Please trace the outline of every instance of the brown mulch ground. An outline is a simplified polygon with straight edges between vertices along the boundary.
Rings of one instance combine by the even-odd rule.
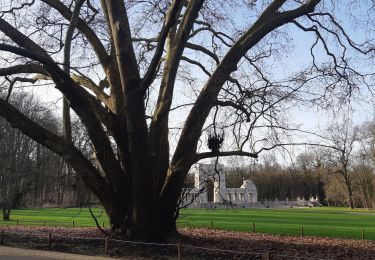
[[[312,237],[299,237],[253,233],[246,233],[207,229],[190,229],[179,229],[184,236],[185,243],[200,246],[243,251],[249,251],[265,253],[266,252],[272,252],[272,255],[279,256],[285,255],[290,256],[312,258],[335,259],[375,259],[375,241],[347,239]],[[280,257],[276,257],[278,260]]]
[[[312,237],[298,237],[251,233],[232,232],[205,228],[180,228],[181,237],[170,239],[169,243],[180,243],[183,259],[265,259],[265,253],[270,252],[273,259],[319,259],[375,259],[375,241],[330,238]],[[41,227],[8,226],[0,228],[4,230],[4,245],[42,249],[48,249],[48,233],[52,233],[52,250],[93,255],[103,255],[104,249],[104,240],[90,238],[103,238],[103,234],[98,230],[94,228]],[[142,245],[125,243],[117,241],[111,241],[109,253],[114,256],[125,256],[133,258],[152,256],[157,255],[156,259],[173,258],[177,256],[177,246]],[[207,250],[203,248],[214,248],[222,251]]]

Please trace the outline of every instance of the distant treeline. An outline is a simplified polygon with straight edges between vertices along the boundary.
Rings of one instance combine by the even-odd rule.
[[[46,148],[24,135],[18,130],[14,128],[2,118],[0,119],[0,207],[4,219],[8,219],[12,209],[23,207],[65,206],[81,206],[88,203],[92,197],[90,193],[84,185],[80,177],[65,163],[64,159],[50,151]],[[36,121],[54,133],[61,131],[58,126],[61,125],[55,115],[48,109],[40,105],[37,99],[31,95],[21,94],[13,94],[11,102],[16,105],[30,118]],[[90,143],[86,142],[85,134],[79,124],[79,122],[73,122],[73,137],[77,147],[86,152],[87,156],[92,156],[90,149]]]

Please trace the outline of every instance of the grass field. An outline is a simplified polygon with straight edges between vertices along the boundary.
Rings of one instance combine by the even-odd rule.
[[[35,208],[37,209],[32,209],[12,210],[11,217],[11,221],[6,221],[0,220],[0,225],[16,225],[18,221],[18,225],[55,226],[73,226],[74,221],[74,226],[85,227],[92,227],[96,225],[90,213],[88,208]],[[108,219],[105,212],[98,208],[91,208],[98,221],[101,226],[108,226],[109,224]]]
[[[280,234],[300,235],[302,225],[305,235],[338,237],[357,238],[361,238],[363,228],[367,239],[375,240],[375,211],[359,209],[352,210],[340,208],[324,208],[304,208],[282,209],[217,209],[213,210],[199,209],[186,209],[181,211],[177,224],[181,227],[211,227],[212,223],[214,228],[221,229],[248,232],[252,230],[252,223],[255,223],[256,232]],[[16,210],[12,211],[11,222],[0,221],[0,225],[14,225],[18,223],[20,225],[35,225],[74,226],[78,226],[82,227],[95,226],[95,223],[90,214],[88,209],[67,208],[67,209],[51,208],[45,209],[34,209]],[[94,207],[93,211],[100,225],[108,226],[108,220],[104,212],[100,209]]]
[[[278,234],[300,235],[301,231],[301,227],[303,227],[304,235],[336,237],[361,238],[363,228],[365,233],[365,238],[375,240],[375,211],[363,210],[352,210],[341,208],[326,208],[303,208],[281,209],[216,209],[212,211],[200,209],[187,209],[182,211],[179,220],[179,226],[198,227],[210,227],[212,223],[214,228],[237,231],[248,232],[252,230],[252,222],[255,223],[256,232]]]

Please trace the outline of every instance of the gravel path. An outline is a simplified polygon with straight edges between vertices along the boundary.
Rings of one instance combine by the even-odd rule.
[[[115,258],[102,257],[98,257],[79,255],[70,254],[62,253],[47,251],[33,250],[29,249],[25,249],[6,247],[0,246],[0,260],[68,260],[66,259],[73,260],[115,260]]]

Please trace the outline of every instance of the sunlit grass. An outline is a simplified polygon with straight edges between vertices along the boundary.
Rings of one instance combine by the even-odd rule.
[[[20,225],[43,226],[68,226],[91,227],[96,226],[95,222],[90,213],[88,208],[38,208],[34,209],[13,210],[11,214],[11,221],[0,221],[0,225],[17,225],[17,223]],[[106,213],[99,208],[91,208],[98,222],[102,226],[108,226],[109,222]]]
[[[256,232],[278,234],[300,235],[302,227],[304,235],[334,237],[361,238],[362,234],[362,229],[364,230],[366,239],[375,239],[375,211],[364,209],[356,209],[352,210],[344,208],[339,208],[325,207],[323,208],[303,208],[281,209],[216,209],[212,211],[201,209],[186,209],[181,211],[181,215],[178,222],[180,227],[211,227],[211,224],[215,228],[227,230],[232,230],[246,232],[252,232],[254,222]]]
[[[365,238],[375,240],[375,210],[359,209],[352,210],[345,208],[322,207],[324,208],[299,208],[277,209],[217,209],[213,210],[199,209],[182,209],[178,221],[178,226],[183,227],[213,227],[218,229],[231,230],[243,232],[252,232],[254,222],[256,232],[278,234],[300,235],[302,226],[304,235],[355,238],[361,238],[363,229],[365,233]],[[12,210],[11,221],[4,221],[0,220],[0,225],[18,225],[39,226],[73,226],[73,221],[75,227],[94,227],[95,223],[88,209],[86,208],[68,208],[64,209],[58,208],[44,208],[42,209],[32,209]],[[105,212],[98,208],[92,208],[100,226],[108,227],[109,223]]]

